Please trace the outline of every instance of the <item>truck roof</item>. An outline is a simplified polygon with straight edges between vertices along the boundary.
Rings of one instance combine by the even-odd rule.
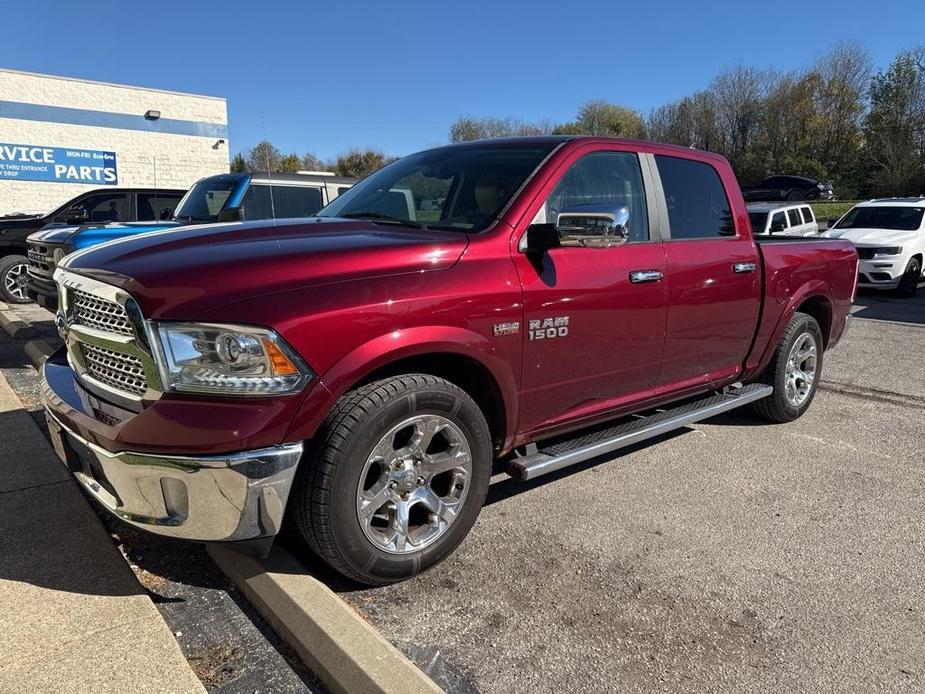
[[[858,206],[883,206],[887,205],[894,206],[902,206],[917,207],[925,204],[925,196],[917,197],[906,197],[886,198],[872,199],[865,202],[858,203]]]
[[[540,144],[573,142],[580,141],[623,144],[638,147],[651,147],[682,152],[695,152],[700,155],[723,159],[722,155],[705,150],[645,140],[583,135],[539,135],[537,136],[521,136],[467,141],[445,145],[442,148],[462,147],[480,145],[528,145],[532,143]]]

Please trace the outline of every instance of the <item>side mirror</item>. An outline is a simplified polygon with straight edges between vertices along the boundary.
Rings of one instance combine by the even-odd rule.
[[[230,222],[245,221],[245,213],[243,208],[239,207],[229,207],[221,210],[218,214],[217,221],[220,222]]]
[[[65,212],[65,223],[75,225],[83,224],[89,221],[89,213],[82,207],[76,206],[69,209]]]
[[[630,216],[628,207],[596,204],[569,207],[558,214],[556,227],[563,241],[563,245],[604,248],[622,245],[629,240],[629,226]]]
[[[558,230],[554,224],[546,223],[541,224],[532,224],[527,229],[524,242],[521,247],[521,250],[528,255],[541,255],[554,248],[560,247],[561,244]]]

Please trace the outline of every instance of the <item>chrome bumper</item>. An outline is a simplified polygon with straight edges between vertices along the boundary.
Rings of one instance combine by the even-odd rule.
[[[280,529],[286,504],[302,449],[301,443],[217,456],[166,456],[127,452],[111,453],[69,431],[46,407],[46,415],[53,447],[85,490],[113,514],[135,526],[157,534],[196,541],[227,541],[246,540],[275,535]]]

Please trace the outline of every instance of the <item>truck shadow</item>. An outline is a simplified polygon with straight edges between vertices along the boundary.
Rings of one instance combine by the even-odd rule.
[[[855,299],[853,315],[858,319],[870,319],[921,325],[925,325],[925,285],[921,285],[918,294],[910,299],[904,299],[892,296],[889,292],[860,289]]]

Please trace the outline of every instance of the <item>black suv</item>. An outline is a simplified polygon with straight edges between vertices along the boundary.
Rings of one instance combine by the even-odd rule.
[[[26,291],[28,260],[25,254],[27,246],[26,240],[29,235],[47,225],[62,224],[104,224],[116,222],[165,220],[170,218],[186,190],[142,188],[106,188],[83,193],[46,215],[24,215],[0,216],[0,300],[9,303],[26,303],[30,300]]]
[[[801,176],[789,175],[774,175],[764,178],[759,184],[741,187],[744,199],[749,202],[756,201],[793,201],[816,200],[831,200],[835,197],[832,183]]]

